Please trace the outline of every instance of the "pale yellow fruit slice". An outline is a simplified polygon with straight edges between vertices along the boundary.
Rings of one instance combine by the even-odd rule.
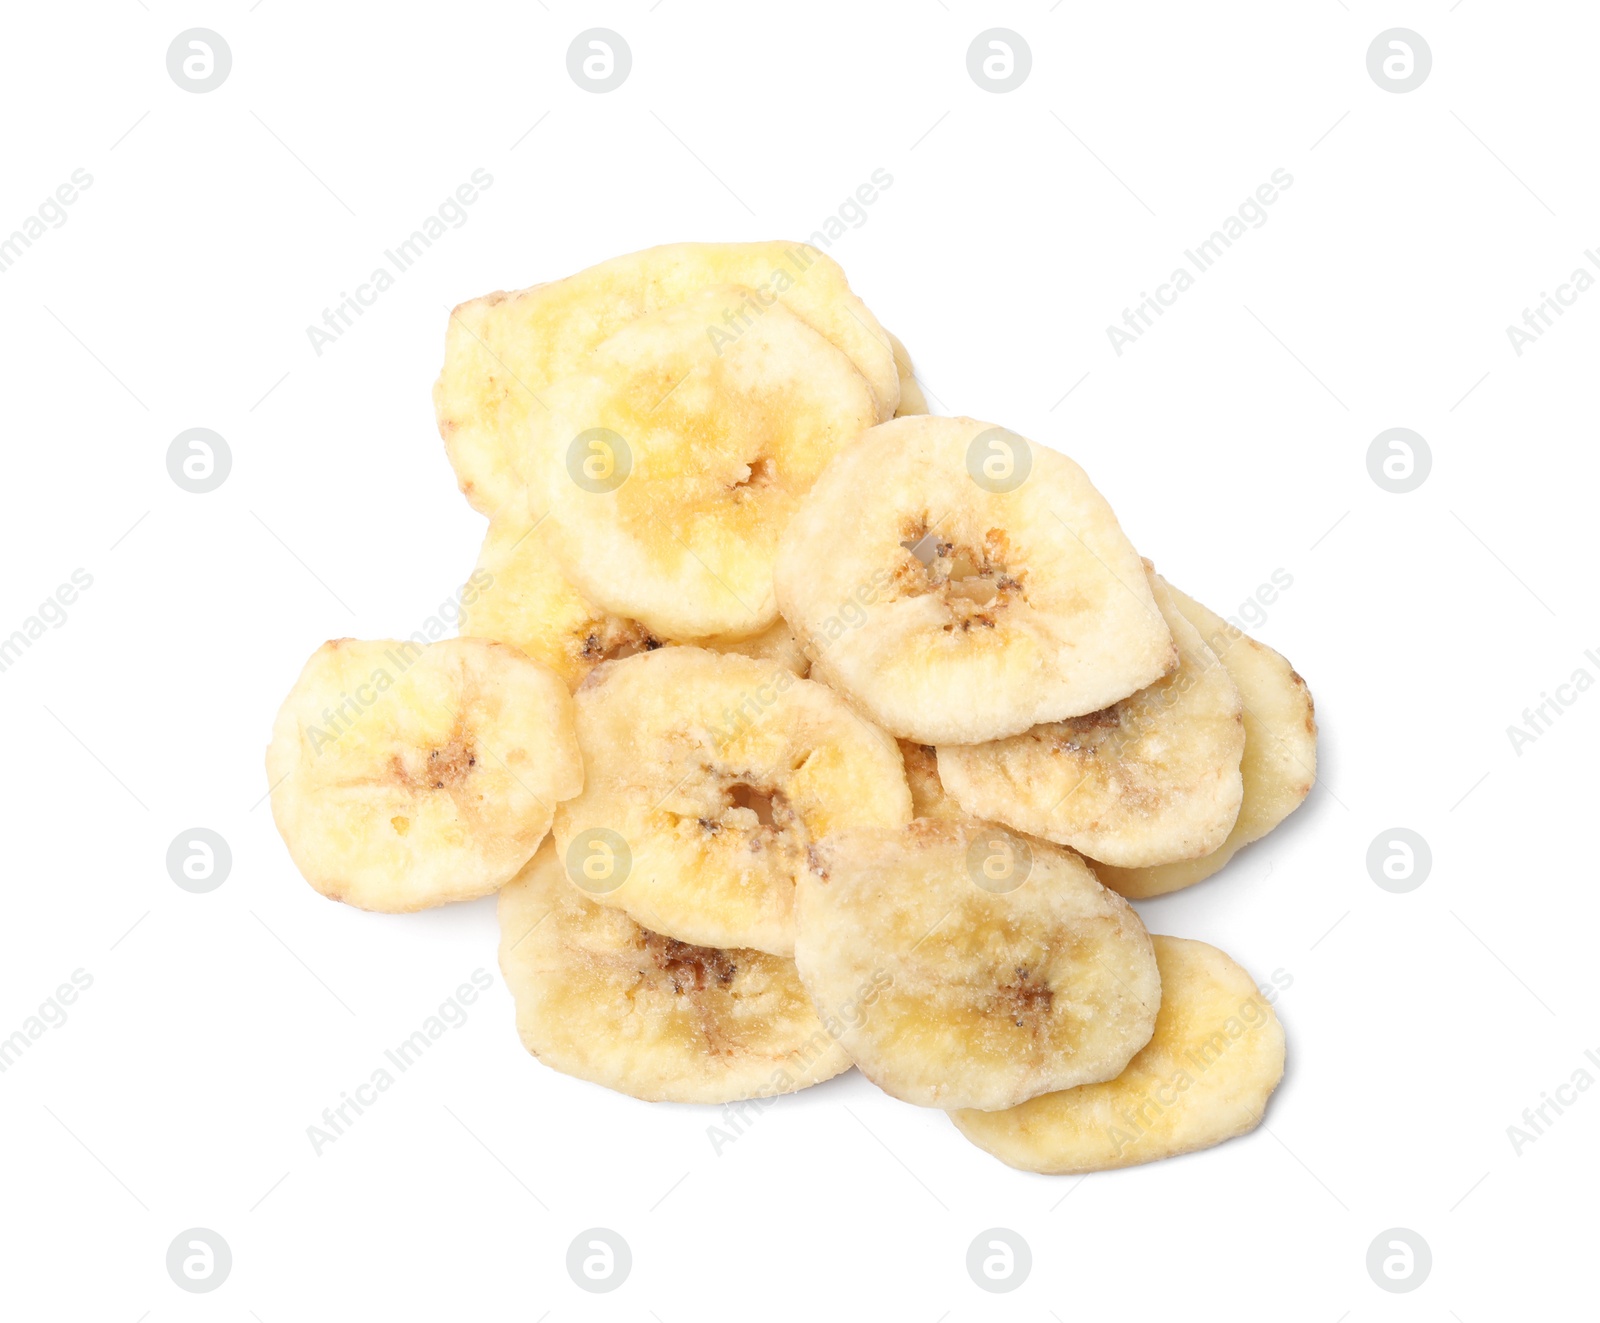
[[[1151,591],[1178,648],[1178,669],[1102,712],[1038,726],[1008,739],[977,745],[945,746],[937,755],[941,783],[969,814],[1072,847],[1094,860],[1134,868],[1199,857],[1220,847],[1239,815],[1242,792],[1240,764],[1245,745],[1240,694],[1224,668],[1152,570],[1146,570]]]
[[[881,424],[837,457],[811,490],[781,538],[775,584],[782,612],[823,678],[896,737],[935,745],[977,743],[1017,734],[1035,725],[1101,710],[1162,677],[1177,663],[1176,650],[1135,553],[1105,500],[1071,459],[999,428],[967,418],[921,416]]]
[[[798,889],[796,963],[821,1016],[846,1021],[840,1041],[866,1076],[896,1098],[925,1106],[1005,1108],[1047,1091],[1114,1078],[1150,1037],[1162,993],[1149,938],[1133,908],[1100,885],[1080,857],[1045,842],[1027,842],[988,824],[919,819],[903,829],[848,829],[818,844]],[[848,1013],[868,987],[880,989],[870,1009]]]
[[[889,342],[874,316],[851,290],[838,264],[808,245],[780,241],[742,244],[671,244],[616,258],[568,278],[515,292],[496,292],[457,306],[450,316],[443,369],[433,392],[439,428],[463,493],[478,511],[491,514],[522,493],[517,457],[533,418],[545,411],[538,398],[546,386],[582,367],[590,352],[629,322],[677,303],[709,286],[741,285],[754,291],[751,301],[740,300],[719,312],[717,324],[725,335],[756,319],[773,298],[847,355],[870,384],[879,422],[893,416],[898,400],[898,379]]]
[[[1005,1111],[954,1110],[952,1120],[969,1140],[1014,1168],[1043,1173],[1075,1173],[1125,1167],[1206,1148],[1255,1129],[1284,1071],[1285,1039],[1275,1014],[1246,971],[1220,950],[1201,942],[1157,935],[1153,939],[1163,995],[1152,1038],[1116,1079],[1039,1096]]]
[[[1206,879],[1224,867],[1240,848],[1265,836],[1305,800],[1316,778],[1316,727],[1313,700],[1304,681],[1281,654],[1251,638],[1170,585],[1171,597],[1228,671],[1242,698],[1245,739],[1241,768],[1243,793],[1239,813],[1229,834],[1217,849],[1198,858],[1146,868],[1122,868],[1096,863],[1096,871],[1106,884],[1131,899],[1146,899],[1176,891]]]
[[[421,645],[411,641],[330,640],[311,656],[277,716],[266,760],[275,822],[298,868],[318,892],[367,910],[402,912],[490,894],[513,876],[549,832],[557,803],[578,793],[583,781],[571,696],[557,675],[517,650],[492,641],[464,638]]]
[[[905,824],[911,817],[910,795],[895,742],[851,711],[837,695],[774,662],[677,646],[597,666],[574,696],[586,778],[583,794],[561,806],[554,833],[571,881],[601,904],[622,908],[647,928],[697,945],[753,948],[784,956],[794,952],[794,885],[813,843],[844,826]]]
[[[546,542],[544,530],[525,512],[513,505],[492,517],[473,573],[462,592],[460,634],[507,642],[554,669],[573,689],[600,663],[672,643],[657,637],[638,621],[615,616],[593,605],[569,582]],[[802,676],[810,664],[781,617],[763,633],[738,641],[715,638],[691,641],[706,648],[771,659]]]
[[[848,1057],[821,1024],[790,960],[752,950],[722,950],[688,945],[642,928],[621,911],[597,905],[568,883],[553,845],[547,844],[499,896],[500,967],[515,1001],[518,1032],[528,1051],[549,1067],[644,1100],[715,1103],[785,1094],[835,1076],[849,1067]]]
[[[899,403],[895,413],[896,417],[927,415],[929,411],[924,393],[915,376],[913,363],[903,343],[892,333],[888,333],[893,353],[900,388]]]
[[[827,462],[874,422],[877,407],[869,384],[847,356],[778,303],[766,310],[730,344],[714,339],[720,308],[740,293],[717,287],[629,324],[597,349],[582,369],[542,393],[550,412],[531,421],[528,478],[535,509],[549,511],[550,545],[572,583],[591,601],[664,637],[748,636],[768,629],[779,614],[771,581],[778,536]]]

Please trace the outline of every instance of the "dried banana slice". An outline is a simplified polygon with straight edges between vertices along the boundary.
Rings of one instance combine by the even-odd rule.
[[[571,696],[554,672],[512,648],[487,640],[464,638],[436,642],[332,640],[308,660],[276,719],[266,761],[275,822],[300,872],[322,894],[371,911],[404,912],[493,893],[514,875],[549,832],[556,803],[579,793],[583,780]]]
[[[463,591],[460,633],[509,643],[555,670],[574,689],[598,663],[661,647],[670,641],[658,638],[639,622],[612,615],[591,604],[566,578],[545,540],[546,532],[515,504],[492,517],[474,572]],[[742,640],[707,639],[694,641],[700,646],[773,660],[802,676],[809,670],[809,661],[781,618],[761,634]]]
[[[575,695],[578,735],[585,758],[585,791],[559,810],[554,836],[570,878],[602,905],[620,907],[649,929],[698,945],[753,948],[782,956],[794,952],[794,885],[812,843],[843,826],[905,824],[911,817],[910,795],[894,741],[853,713],[835,693],[772,662],[678,646],[597,666]]]
[[[770,628],[778,616],[771,573],[780,531],[829,460],[875,421],[877,406],[869,384],[846,355],[779,304],[766,310],[730,344],[707,335],[720,324],[721,309],[748,293],[717,287],[627,325],[596,350],[583,369],[542,392],[550,411],[532,420],[527,460],[531,500],[549,515],[550,543],[567,576],[584,596],[614,614],[639,621],[662,638],[747,637]]]
[[[1149,938],[1133,908],[1099,885],[1082,859],[1045,842],[1027,842],[988,824],[920,819],[903,829],[848,829],[821,841],[797,890],[796,964],[821,1016],[837,1018],[862,985],[875,981],[883,989],[870,1010],[841,1032],[841,1043],[864,1074],[895,1097],[924,1106],[1005,1109],[1043,1092],[1114,1078],[1150,1037],[1162,993]]]
[[[837,457],[809,493],[781,538],[775,582],[781,610],[822,677],[895,736],[934,745],[977,743],[1020,733],[1033,725],[1099,711],[1160,678],[1176,665],[1176,649],[1145,579],[1141,562],[1105,501],[1072,460],[1014,434],[970,418],[910,417],[879,425]]]
[[[723,950],[692,946],[644,929],[622,912],[593,903],[568,883],[553,844],[547,844],[499,895],[500,967],[515,1001],[518,1032],[528,1051],[555,1070],[649,1101],[719,1103],[791,1092],[837,1075],[849,1067],[849,1059],[819,1020],[790,960],[752,950]]]
[[[1037,727],[1007,739],[979,745],[946,746],[937,754],[940,782],[968,813],[1072,847],[1094,860],[1133,868],[1195,858],[1220,847],[1238,817],[1242,793],[1240,761],[1246,744],[1240,696],[1230,676],[1147,564],[1149,587],[1178,648],[1179,664],[1174,672],[1103,711]]]
[[[892,349],[900,388],[899,403],[895,413],[896,417],[927,415],[929,411],[923,390],[915,377],[913,363],[903,343],[892,333],[887,333]]]
[[[1240,848],[1263,837],[1295,810],[1308,795],[1316,776],[1316,726],[1313,700],[1305,683],[1282,655],[1244,634],[1200,604],[1168,585],[1172,600],[1193,625],[1225,667],[1242,696],[1245,741],[1241,766],[1243,793],[1238,816],[1228,836],[1216,850],[1198,858],[1144,868],[1126,868],[1095,864],[1103,883],[1131,899],[1144,899],[1166,894],[1197,883],[1221,870]]]
[[[776,301],[846,354],[870,384],[879,422],[893,416],[898,400],[898,379],[888,339],[871,312],[851,290],[839,265],[809,245],[781,242],[740,244],[674,244],[615,258],[568,278],[518,291],[493,293],[457,306],[450,316],[443,369],[433,392],[439,429],[463,493],[477,510],[490,515],[522,492],[516,457],[532,420],[545,411],[538,399],[547,385],[581,368],[590,351],[629,322],[677,303],[710,285],[748,286],[754,294],[718,312],[717,327],[722,335],[735,336]]]
[[[1063,1174],[1121,1168],[1206,1148],[1255,1129],[1284,1069],[1285,1041],[1280,1023],[1246,971],[1221,951],[1202,942],[1155,935],[1152,939],[1160,972],[1162,999],[1153,1036],[1117,1079],[1036,1097],[1005,1111],[954,1110],[951,1120],[970,1141],[1012,1166],[1028,1171]]]

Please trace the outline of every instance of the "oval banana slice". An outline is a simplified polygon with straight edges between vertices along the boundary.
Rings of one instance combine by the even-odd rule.
[[[887,333],[892,349],[899,382],[899,402],[895,412],[896,417],[927,415],[929,411],[923,390],[915,377],[913,363],[903,343],[892,333]]]
[[[1177,663],[1171,634],[1152,598],[1141,564],[1109,507],[1078,466],[1058,453],[974,419],[921,416],[881,424],[836,458],[812,489],[781,538],[775,586],[783,615],[811,657],[817,673],[896,737],[934,745],[976,743],[1012,736],[1038,724],[1101,710],[1159,679]]]
[[[896,1098],[925,1106],[1006,1109],[1040,1093],[1115,1077],[1150,1037],[1162,991],[1149,938],[1133,908],[1101,886],[1079,857],[1043,842],[1027,842],[990,825],[921,819],[902,829],[848,829],[818,844],[797,892],[796,964],[822,1018],[840,1017],[861,986],[876,981],[882,989],[874,1005],[840,1033],[843,1046],[867,1077]]]
[[[487,640],[464,638],[437,642],[333,640],[311,656],[277,716],[266,760],[275,822],[300,872],[322,894],[371,911],[404,912],[493,893],[517,872],[550,830],[556,803],[579,793],[583,779],[571,697],[555,673],[513,648]]]
[[[848,1057],[820,1022],[790,960],[751,950],[722,950],[688,945],[642,928],[623,912],[592,903],[566,881],[555,847],[548,843],[499,895],[500,967],[515,1001],[518,1032],[528,1051],[552,1069],[649,1101],[719,1103],[791,1092],[837,1075],[850,1066]]]
[[[719,335],[725,308],[749,292],[716,287],[629,324],[597,349],[582,370],[541,392],[549,411],[531,421],[528,478],[533,503],[549,515],[550,543],[568,578],[590,600],[665,637],[748,636],[766,630],[778,617],[772,574],[779,533],[828,461],[875,421],[877,407],[869,384],[846,355],[778,303],[731,337]]]
[[[516,505],[499,511],[491,520],[473,574],[463,591],[460,633],[510,644],[554,669],[573,689],[601,662],[664,646],[672,641],[659,638],[638,621],[615,616],[593,605],[568,581],[545,540],[546,532]],[[760,635],[731,641],[718,638],[688,641],[709,649],[770,659],[803,676],[810,662],[781,618]]]
[[[1197,941],[1155,935],[1152,939],[1160,972],[1162,1001],[1152,1038],[1116,1079],[1036,1097],[1005,1111],[952,1111],[954,1125],[973,1143],[1013,1167],[1034,1172],[1065,1174],[1125,1167],[1206,1148],[1255,1129],[1284,1071],[1285,1042],[1281,1024],[1247,972],[1220,950]]]
[[[514,292],[496,292],[457,306],[450,315],[443,367],[433,393],[439,429],[462,492],[476,509],[490,515],[522,492],[516,456],[533,419],[544,412],[538,398],[547,385],[581,368],[590,351],[629,322],[677,303],[711,285],[741,285],[754,291],[753,301],[730,304],[722,331],[733,334],[742,318],[754,318],[772,298],[845,353],[871,385],[878,422],[893,416],[898,400],[898,379],[889,340],[874,316],[852,291],[839,264],[809,245],[778,241],[741,244],[673,244],[612,259],[568,278]]]
[[[1225,668],[1176,605],[1167,588],[1147,565],[1149,588],[1178,648],[1179,666],[1172,673],[1103,711],[1033,728],[1015,737],[979,745],[946,746],[937,752],[940,783],[970,814],[1072,847],[1094,860],[1132,868],[1195,858],[1219,848],[1238,818],[1243,788],[1240,767],[1245,741],[1240,694]]]
[[[570,879],[599,903],[624,909],[644,927],[697,945],[752,948],[783,956],[794,952],[794,887],[813,842],[844,826],[904,824],[910,820],[912,802],[894,741],[853,713],[838,695],[772,662],[678,646],[597,666],[575,695],[578,735],[586,764],[584,792],[560,807],[554,834]]]
[[[1231,830],[1218,848],[1198,858],[1143,868],[1126,868],[1096,863],[1095,868],[1105,885],[1132,899],[1146,899],[1179,890],[1208,878],[1225,866],[1238,850],[1268,834],[1304,801],[1315,781],[1317,732],[1313,701],[1305,682],[1282,655],[1249,637],[1169,584],[1170,597],[1226,668],[1242,698],[1244,736],[1241,807]]]

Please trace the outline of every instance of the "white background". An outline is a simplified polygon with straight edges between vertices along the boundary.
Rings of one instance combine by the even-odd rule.
[[[6,143],[0,233],[10,232],[80,166],[95,182],[0,280],[7,411],[0,635],[15,629],[78,567],[94,584],[0,679],[8,856],[0,934],[0,1036],[20,1027],[76,968],[94,984],[1,1078],[0,1313],[25,1319],[686,1319],[715,1315],[1067,1320],[1125,1310],[1135,1317],[1488,1320],[1594,1310],[1592,1206],[1600,1089],[1516,1154],[1505,1129],[1600,1050],[1592,976],[1595,692],[1517,755],[1505,729],[1600,648],[1593,578],[1594,376],[1600,293],[1588,294],[1519,358],[1504,331],[1600,244],[1593,9],[1496,1],[1122,6],[1063,3],[524,4],[421,7],[120,1],[8,8],[0,64]],[[1321,718],[1322,781],[1292,822],[1202,887],[1140,907],[1152,929],[1216,942],[1263,980],[1282,968],[1291,1067],[1260,1132],[1198,1156],[1079,1180],[1016,1174],[966,1143],[942,1115],[897,1104],[854,1074],[779,1104],[718,1156],[705,1136],[712,1109],[645,1105],[551,1073],[521,1051],[496,966],[493,901],[392,918],[329,904],[299,880],[272,826],[261,759],[273,714],[304,659],[325,637],[409,634],[472,567],[484,523],[456,493],[429,406],[449,305],[671,239],[805,238],[880,166],[894,183],[833,251],[869,304],[909,345],[936,411],[983,416],[1065,450],[1086,466],[1142,552],[1185,589],[1229,616],[1278,568],[1294,579],[1256,631],[1308,677]],[[495,988],[337,1143],[315,1156],[305,1131],[480,966]],[[319,358],[304,330],[481,166],[495,182],[450,233]],[[1280,167],[1294,185],[1144,338],[1118,357],[1105,331]],[[1033,1275],[1012,1295],[983,1294],[965,1272],[967,1244],[989,1226],[1013,1228],[1033,1246]],[[571,1238],[597,1224],[628,1239],[634,1270],[614,1295],[581,1293],[563,1267]],[[998,24],[1023,34],[1034,56],[1029,81],[1006,96],[979,90],[965,69],[972,37]],[[163,1266],[173,1236],[198,1225],[227,1238],[235,1266],[214,1295],[183,1294]],[[202,824],[232,844],[232,875],[206,896],[178,890],[163,863],[171,839]],[[1380,1292],[1364,1268],[1371,1239],[1401,1225],[1431,1244],[1433,1275],[1411,1295]],[[593,25],[625,36],[634,70],[610,95],[582,92],[565,71],[568,42]],[[200,425],[227,438],[233,473],[209,495],[180,491],[164,467],[171,438]],[[1435,63],[1422,88],[1396,96],[1368,77],[1367,45],[1394,25],[1423,33]],[[168,78],[167,45],[193,25],[221,32],[234,54],[226,84],[194,96]],[[1420,490],[1394,496],[1368,477],[1367,445],[1395,425],[1426,437],[1434,467]],[[1395,825],[1421,832],[1434,852],[1427,882],[1398,896],[1369,879],[1368,843]]]

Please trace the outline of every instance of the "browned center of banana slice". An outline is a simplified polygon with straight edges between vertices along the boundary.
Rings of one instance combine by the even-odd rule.
[[[1123,1167],[1198,1150],[1255,1129],[1284,1071],[1285,1034],[1270,1005],[1245,970],[1219,950],[1201,942],[1157,935],[1152,939],[1161,977],[1162,1002],[1152,1037],[1116,1079],[1037,1097],[1005,1111],[955,1111],[951,1119],[968,1139],[1016,1168],[1047,1173],[1070,1173]]]
[[[678,646],[598,666],[576,693],[577,725],[585,762],[585,792],[562,806],[555,834],[569,878],[599,904],[623,908],[644,927],[702,946],[750,947],[784,956],[794,951],[794,885],[813,843],[845,825],[903,825],[911,816],[910,795],[894,741],[856,715],[837,695],[773,662]]]
[[[748,291],[717,287],[629,325],[604,342],[578,372],[542,392],[550,412],[532,420],[528,482],[537,509],[548,512],[552,546],[567,575],[585,596],[614,614],[638,620],[663,638],[746,637],[767,628],[778,618],[771,574],[779,533],[828,461],[876,420],[876,407],[869,384],[843,353],[777,302],[733,335],[721,331],[723,313]]]
[[[1101,710],[1165,675],[1177,663],[1174,645],[1135,554],[1107,504],[1073,461],[1012,433],[971,419],[910,416],[877,426],[832,462],[783,534],[776,571],[779,606],[823,677],[897,737],[932,744],[963,744],[1003,738],[1038,724]]]
[[[847,1070],[850,1060],[820,1022],[790,960],[749,949],[720,950],[690,945],[644,929],[621,911],[593,903],[567,881],[556,848],[547,844],[499,897],[501,971],[516,1002],[518,1032],[529,1051],[551,1068],[648,1100],[715,1103],[787,1093]]]
[[[1131,906],[1101,886],[1079,857],[1044,842],[1029,842],[988,824],[920,819],[903,829],[851,829],[820,844],[798,889],[796,963],[822,1017],[851,1020],[840,1041],[865,1074],[891,1095],[925,1106],[1004,1109],[1043,1092],[1115,1077],[1150,1036],[1162,992],[1149,937]],[[882,989],[869,1012],[848,1016],[860,987],[871,984]]]
[[[947,746],[938,753],[940,781],[968,813],[1076,848],[1095,860],[1123,866],[1146,866],[1201,856],[1221,846],[1238,816],[1242,794],[1240,760],[1246,743],[1239,692],[1223,666],[1173,600],[1164,582],[1150,570],[1147,581],[1180,652],[1178,669],[1108,709],[1087,716],[1039,726],[1014,737],[979,745]]]

